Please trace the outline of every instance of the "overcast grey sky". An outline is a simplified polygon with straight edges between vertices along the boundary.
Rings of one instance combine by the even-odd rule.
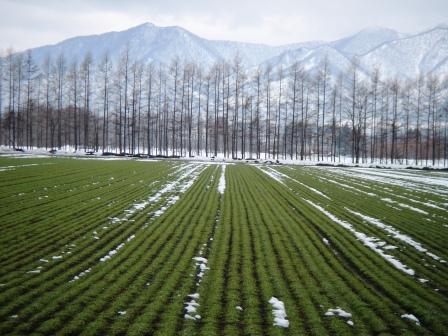
[[[134,0],[83,0],[71,1],[49,0],[0,0],[0,50],[12,46],[17,50],[58,42],[66,38],[81,35],[96,34],[113,30],[122,30],[148,21],[162,26],[173,25],[181,26],[198,35],[211,39],[223,39],[263,43],[275,45],[312,40],[334,40],[370,26],[382,26],[395,29],[402,32],[417,32],[442,23],[448,23],[448,0],[243,0]]]

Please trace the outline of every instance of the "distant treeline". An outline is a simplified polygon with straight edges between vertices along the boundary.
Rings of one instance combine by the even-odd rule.
[[[119,60],[113,63],[107,54],[96,64],[88,53],[80,62],[67,64],[64,54],[35,65],[32,53],[13,53],[10,49],[0,61],[0,143],[15,148],[73,149],[148,155],[213,156],[220,154],[233,158],[243,157],[304,160],[312,157],[324,161],[336,161],[342,156],[352,156],[354,163],[375,161],[412,163],[423,160],[428,165],[440,161],[447,165],[447,81],[428,74],[412,80],[383,80],[379,69],[367,77],[361,72],[357,61],[353,59],[351,67],[337,77],[330,75],[327,59],[323,59],[317,71],[306,71],[298,61],[286,69],[269,66],[252,70],[245,69],[237,56],[232,62],[223,62],[206,69],[195,63],[175,58],[164,65],[133,60],[128,50],[124,51]]]

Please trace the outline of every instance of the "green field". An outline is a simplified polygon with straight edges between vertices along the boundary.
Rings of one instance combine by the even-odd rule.
[[[188,162],[43,158],[0,158],[0,335],[385,335],[448,335],[448,175],[442,172],[379,169],[205,164]]]

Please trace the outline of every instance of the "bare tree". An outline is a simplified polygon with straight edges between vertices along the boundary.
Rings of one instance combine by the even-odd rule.
[[[207,75],[206,80],[207,84],[206,85],[206,107],[205,126],[205,149],[206,157],[208,157],[209,149],[209,117],[210,97],[210,84],[212,73],[211,73]]]
[[[325,127],[325,118],[326,96],[326,92],[328,77],[328,57],[326,54],[322,62],[321,69],[320,77],[322,78],[323,86],[322,90],[323,95],[322,104],[322,118],[321,149],[321,158],[323,162],[324,156],[324,149]]]
[[[90,112],[91,85],[91,77],[92,57],[90,53],[87,53],[83,61],[82,66],[83,87],[84,93],[83,120],[84,118],[84,149],[87,150],[90,145],[89,134]]]
[[[265,90],[266,98],[266,118],[265,143],[265,159],[267,159],[270,154],[271,132],[271,74],[272,68],[270,64],[266,68],[265,72],[266,84]]]
[[[392,138],[390,157],[391,163],[393,163],[396,158],[397,154],[397,143],[398,123],[397,125],[398,119],[398,99],[400,87],[396,78],[393,83],[391,85],[391,90],[393,97],[392,109],[392,113],[391,132]]]
[[[279,85],[278,103],[277,108],[274,125],[274,133],[273,154],[273,158],[279,159],[278,158],[279,151],[280,133],[280,121],[282,102],[282,90],[283,70],[281,65],[277,73]]]
[[[26,144],[27,148],[33,148],[33,125],[32,120],[34,104],[32,99],[34,89],[33,85],[36,78],[36,74],[38,70],[33,60],[32,53],[29,49],[26,56]]]
[[[56,61],[55,77],[56,81],[57,99],[57,143],[58,149],[62,149],[62,119],[63,99],[64,85],[65,67],[66,69],[65,62],[65,58],[63,54],[60,54]],[[88,111],[88,105],[87,108]]]
[[[103,124],[102,131],[102,149],[103,153],[108,150],[108,143],[109,145],[108,136],[109,132],[108,128],[109,122],[109,106],[110,96],[109,89],[110,75],[112,67],[110,60],[109,53],[110,52],[106,51],[101,61],[99,68],[101,78],[102,88],[103,119],[102,126]]]
[[[198,79],[198,102],[197,123],[197,147],[196,145],[197,150],[196,151],[197,155],[201,155],[201,138],[202,140],[201,128],[202,124],[201,123],[201,106],[202,88],[202,84],[203,80],[202,73],[201,69],[199,68],[197,73]]]
[[[298,86],[297,88],[299,77],[299,72],[301,69],[298,63],[299,62],[295,62],[292,67],[290,76],[292,77],[291,81],[292,97],[292,118],[290,140],[290,159],[292,160],[293,159],[294,151],[294,146],[296,135],[296,114],[297,96]],[[296,149],[296,155],[297,153],[297,147]]]
[[[261,138],[260,125],[261,113],[260,109],[261,99],[261,69],[257,69],[255,76],[256,86],[257,97],[256,104],[256,149],[257,156],[256,154],[257,159],[259,159],[261,154]]]
[[[378,68],[375,68],[372,75],[372,81],[371,85],[372,95],[372,110],[371,133],[371,150],[370,148],[371,156],[371,162],[372,164],[376,156],[377,146],[377,126],[376,128],[377,120],[377,112],[378,92],[379,80],[380,76],[380,72]]]
[[[423,76],[421,75],[420,74],[417,80],[417,93],[416,120],[415,141],[415,164],[418,165],[419,163],[420,148],[421,144],[420,142],[421,138],[420,129],[420,122],[421,106],[422,92],[423,80]]]
[[[152,109],[151,111],[153,101],[152,96],[153,98],[153,84],[154,68],[152,63],[149,63],[147,67],[147,117],[146,115],[147,120],[146,137],[147,141],[146,146],[147,144],[147,153],[148,155],[152,155],[152,140],[151,142],[152,136]],[[174,150],[174,146],[173,144],[173,148]]]

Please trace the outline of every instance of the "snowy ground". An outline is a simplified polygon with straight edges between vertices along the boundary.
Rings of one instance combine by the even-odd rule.
[[[360,163],[358,164],[352,163],[352,157],[342,157],[333,162],[330,159],[322,161],[317,160],[317,156],[312,159],[299,160],[283,159],[278,160],[271,158],[264,159],[266,154],[262,153],[260,159],[247,159],[250,157],[248,153],[245,159],[233,159],[224,157],[221,153],[214,157],[213,155],[203,156],[183,157],[175,160],[180,160],[213,163],[253,163],[270,164],[277,163],[281,164],[306,166],[323,165],[344,166],[368,168],[395,168],[399,169],[408,168],[421,169],[425,167],[433,169],[448,169],[448,165],[444,165],[444,160],[437,161],[434,166],[429,161],[427,166],[425,160],[422,160],[416,165],[414,160],[409,160],[408,165],[402,160],[401,162],[392,164],[389,162],[378,162],[368,163]],[[70,148],[59,150],[54,154],[49,153],[46,149],[36,148],[22,152],[15,151],[8,147],[0,146],[0,156],[28,158],[61,157],[72,157],[90,159],[113,160],[130,160],[147,161],[168,160],[163,158],[151,158],[147,159],[143,158],[120,156],[102,156],[101,152],[96,152],[91,155],[87,155],[84,150],[75,151],[74,149]]]

